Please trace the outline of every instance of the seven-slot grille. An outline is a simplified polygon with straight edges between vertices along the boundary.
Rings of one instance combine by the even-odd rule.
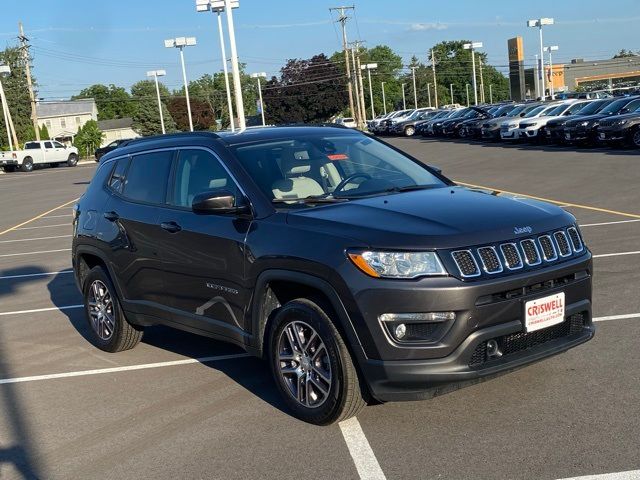
[[[535,238],[527,238],[517,242],[506,242],[501,244],[481,246],[476,248],[453,251],[451,255],[460,273],[463,278],[471,278],[481,276],[482,274],[493,275],[501,273],[505,270],[514,271],[556,261],[584,251],[584,247],[580,235],[574,226],[567,229],[543,234]]]

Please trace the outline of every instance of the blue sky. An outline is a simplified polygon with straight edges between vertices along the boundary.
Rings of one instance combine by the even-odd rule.
[[[0,19],[0,44],[10,44],[15,41],[18,21],[22,21],[34,47],[35,74],[40,85],[40,98],[65,98],[94,83],[113,83],[127,87],[144,77],[147,70],[161,68],[167,69],[166,85],[176,89],[181,83],[178,51],[163,48],[163,39],[178,36],[197,36],[198,45],[185,50],[189,78],[193,79],[204,73],[220,71],[221,65],[215,15],[195,12],[195,0],[107,0],[97,1],[59,0],[55,2],[2,0],[3,10]],[[640,22],[640,0],[610,0],[604,9],[602,2],[594,0],[539,0],[528,2],[508,0],[450,0],[446,2],[426,0],[354,0],[356,5],[355,17],[348,22],[349,40],[362,39],[369,46],[386,43],[408,60],[413,53],[425,61],[427,49],[441,40],[468,39],[483,42],[491,63],[501,65],[507,64],[507,38],[517,35],[524,36],[526,61],[531,64],[538,47],[537,30],[524,27],[526,19],[553,15],[557,24],[545,30],[545,43],[561,46],[554,62],[562,62],[577,57],[589,59],[609,58],[621,48],[640,50],[640,41],[637,33]],[[248,65],[248,70],[275,74],[287,58],[306,58],[318,52],[331,53],[341,47],[338,30],[328,9],[341,3],[329,0],[240,0],[240,8],[234,12],[239,58]]]

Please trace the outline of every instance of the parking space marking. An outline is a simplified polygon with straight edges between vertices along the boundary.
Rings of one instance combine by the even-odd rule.
[[[577,477],[565,478],[560,480],[640,480],[640,470],[634,470],[632,471],[618,472],[596,475],[590,475]]]
[[[478,185],[455,181],[457,184],[468,187],[502,193],[512,195],[518,197],[523,197],[542,201],[565,207],[571,207],[607,213],[629,217],[636,219],[640,219],[640,214],[630,213],[596,207],[586,205],[571,203],[540,197],[519,193]]]
[[[579,225],[581,229],[582,228],[587,227],[602,226],[618,224],[631,223],[640,222],[640,219],[634,219],[632,220],[624,220],[620,221],[606,222],[587,224],[583,224]]]
[[[43,237],[24,239],[6,240],[0,241],[0,243],[12,243],[28,241],[49,240],[49,239],[66,238],[73,236],[69,234],[70,235],[63,235],[53,236]]]
[[[73,273],[73,270],[62,270],[64,271],[48,272],[37,273],[29,274],[25,274],[5,276],[0,276],[0,280],[17,279],[22,278],[26,278],[42,276],[46,276],[62,274],[68,274]]]
[[[59,310],[60,311],[67,310],[71,309],[84,308],[83,303],[78,305],[73,305],[57,307],[51,307],[36,309],[16,311],[4,312],[0,312],[0,316],[4,316],[26,314],[53,311]]]
[[[0,255],[0,257],[11,257],[16,256],[31,255],[47,253],[53,253],[60,252],[69,251],[72,249],[69,248],[65,249],[48,250],[44,251],[26,252],[8,254],[4,254]]]
[[[49,215],[41,218],[57,218],[70,217],[73,215],[71,214],[65,214],[61,215]]]
[[[635,255],[640,254],[640,251],[632,251],[628,252],[612,253],[607,254],[603,254],[593,255],[593,258],[597,258],[612,257],[616,256]]]
[[[51,209],[21,223],[7,229],[0,231],[0,235],[2,235],[15,230],[43,217],[47,215],[65,207],[77,201],[80,198],[76,198]]]
[[[386,480],[386,478],[356,416],[339,423],[341,431],[361,480]]]
[[[49,228],[60,227],[64,226],[67,227],[71,226],[71,223],[63,223],[65,224],[60,224],[48,225],[40,226],[26,227],[16,228],[15,231],[22,230],[29,230],[45,228]]]
[[[87,376],[140,370],[194,364],[197,363],[209,363],[226,360],[249,357],[248,353],[233,354],[195,358],[182,360],[161,362],[108,368],[68,372],[62,373],[12,378],[0,379],[0,385],[7,384],[31,382],[83,376]]]
[[[640,313],[632,313],[634,314],[616,315],[610,316],[594,317],[592,320],[595,322],[599,322],[617,320],[631,319],[640,318]]]

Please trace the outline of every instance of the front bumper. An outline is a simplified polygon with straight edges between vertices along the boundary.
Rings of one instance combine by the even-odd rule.
[[[510,129],[501,128],[500,131],[500,138],[503,140],[515,140],[519,139],[519,129],[517,128],[508,128]]]
[[[0,159],[0,166],[17,166],[18,164],[17,160],[13,159]]]
[[[528,128],[524,128],[518,129],[518,138],[529,139],[537,138],[540,131],[540,127],[532,127]]]
[[[627,140],[627,130],[623,129],[602,128],[601,126],[598,131],[597,139],[601,142],[619,142]]]

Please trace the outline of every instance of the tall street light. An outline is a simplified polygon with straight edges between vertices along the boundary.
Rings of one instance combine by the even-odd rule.
[[[403,106],[403,110],[406,110],[406,104],[405,91],[405,87],[406,83],[402,83],[401,85],[402,89],[402,96]]]
[[[553,71],[552,52],[560,50],[558,46],[550,46],[548,47],[544,47],[544,51],[548,53],[549,57],[549,75],[550,95],[552,100],[555,100],[555,95],[553,77]]]
[[[227,64],[227,60],[221,14],[224,10],[224,0],[196,0],[196,10],[199,12],[203,12],[210,11],[217,14],[217,18],[220,44],[222,57],[223,69],[225,80],[225,84],[231,131],[235,131],[235,125],[232,100]],[[238,8],[240,3],[236,0],[232,0],[231,4],[231,8]]]
[[[266,72],[260,72],[258,73],[253,73],[249,76],[252,78],[256,78],[257,82],[259,97],[260,111],[262,119],[262,125],[265,126],[266,124],[265,119],[264,106],[262,94],[260,78],[266,78]]]
[[[471,43],[463,44],[463,48],[467,50],[471,50],[472,62],[473,87],[474,95],[474,103],[477,107],[478,104],[477,87],[476,71],[475,64],[475,50],[483,47],[482,42],[475,42]]]
[[[383,109],[385,116],[387,113],[386,104],[385,87],[385,83],[387,82],[381,82],[382,95],[383,99]]]
[[[367,70],[369,88],[370,100],[372,119],[375,118],[374,101],[372,90],[371,73],[371,69],[377,69],[377,63],[369,63],[361,66],[361,70]]]
[[[431,83],[428,83],[427,85],[428,97],[428,101],[430,109],[432,107],[431,98]]]
[[[233,20],[233,15],[232,0],[224,0],[224,5],[227,17],[227,24],[230,43],[232,72],[233,76],[236,110],[239,122],[239,128],[243,131],[246,127],[245,114],[242,94],[240,74],[235,36],[235,32]]]
[[[466,92],[467,106],[468,108],[470,104],[469,95],[469,83],[466,83]]]
[[[12,131],[9,119],[9,112],[5,94],[4,89],[0,79],[0,98],[2,105],[3,115],[7,134],[9,146],[9,150],[12,151],[13,149],[12,135]],[[0,77],[5,77],[10,75],[11,71],[9,65],[0,65]]]
[[[454,102],[453,91],[453,84],[450,84],[450,90],[451,100],[451,104],[455,103]]]
[[[196,46],[196,37],[176,37],[178,38],[164,40],[164,44],[166,48],[178,48],[180,52],[180,55],[185,92],[187,107],[190,130],[193,132],[193,125],[189,95],[183,49],[187,46]]]
[[[418,108],[417,99],[416,79],[415,76],[415,69],[418,67],[413,66],[411,67],[412,73],[413,90],[414,96],[414,108],[416,109]]]
[[[162,134],[166,134],[164,121],[163,116],[162,106],[159,87],[158,77],[167,75],[165,70],[155,70],[147,72],[147,77],[154,77],[157,96],[157,100],[158,104],[160,119]]]
[[[543,70],[544,60],[543,49],[544,51],[543,42],[543,26],[548,25],[554,25],[554,18],[541,18],[539,19],[533,19],[527,21],[527,26],[533,28],[539,28],[540,50],[539,64],[538,71],[538,76],[540,84],[541,90],[539,96],[544,100],[546,95],[545,82]]]

